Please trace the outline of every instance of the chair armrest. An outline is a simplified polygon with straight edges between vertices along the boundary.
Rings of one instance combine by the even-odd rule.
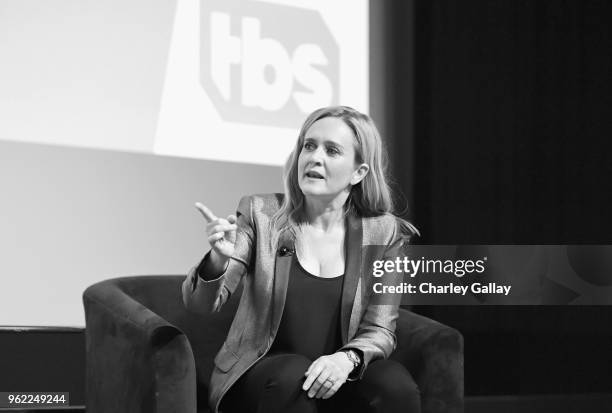
[[[88,413],[107,412],[196,412],[196,374],[193,353],[187,337],[178,329],[121,290],[114,279],[90,286],[83,294],[86,320],[86,405]]]
[[[464,384],[464,370],[463,337],[458,331],[435,321],[401,308],[396,330],[398,346],[390,358],[402,363],[412,375],[421,391],[422,409],[423,413],[463,413]]]

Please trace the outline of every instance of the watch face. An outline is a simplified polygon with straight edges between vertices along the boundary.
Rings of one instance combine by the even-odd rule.
[[[360,364],[360,359],[359,357],[354,351],[350,350],[346,352],[346,353],[348,357],[353,363],[356,366]]]

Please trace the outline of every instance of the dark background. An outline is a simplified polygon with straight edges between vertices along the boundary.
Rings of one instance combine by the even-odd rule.
[[[421,244],[608,244],[612,239],[612,220],[609,213],[612,200],[610,145],[612,130],[612,1],[566,1],[482,0],[460,1],[423,0],[385,2],[384,13],[388,22],[385,38],[391,46],[386,93],[386,115],[393,173],[412,207],[404,216],[411,219],[422,232]],[[415,307],[416,311],[459,329],[465,337],[466,396],[612,393],[612,307],[558,306]],[[607,281],[612,286],[612,271]]]
[[[386,110],[393,109],[388,136],[393,140],[393,169],[400,186],[410,197],[414,218],[422,232],[423,243],[538,244],[607,243],[612,240],[610,209],[612,199],[610,145],[612,131],[612,5],[609,1],[581,0],[528,1],[524,0],[481,0],[459,1],[422,0],[387,2],[388,40],[392,45]]]

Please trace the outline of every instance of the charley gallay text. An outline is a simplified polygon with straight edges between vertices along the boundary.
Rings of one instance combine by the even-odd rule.
[[[508,297],[512,287],[508,285],[503,285],[495,283],[473,283],[469,285],[460,285],[452,283],[444,285],[437,285],[428,282],[424,282],[416,284],[404,282],[398,285],[385,285],[382,283],[375,283],[373,286],[374,293],[379,294],[431,294],[460,295],[464,296],[469,292],[476,294],[502,294]]]

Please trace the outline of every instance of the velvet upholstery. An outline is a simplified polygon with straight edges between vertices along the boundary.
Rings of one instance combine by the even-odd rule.
[[[88,413],[119,412],[208,412],[207,397],[209,381],[213,366],[213,359],[224,340],[236,309],[241,291],[240,286],[221,312],[204,316],[191,313],[184,308],[181,296],[181,285],[186,276],[134,276],[106,280],[90,286],[83,294],[86,322],[86,406]],[[463,340],[460,332],[432,320],[401,309],[397,327],[398,346],[391,357],[405,365],[415,378],[421,389],[423,413],[463,412]]]

